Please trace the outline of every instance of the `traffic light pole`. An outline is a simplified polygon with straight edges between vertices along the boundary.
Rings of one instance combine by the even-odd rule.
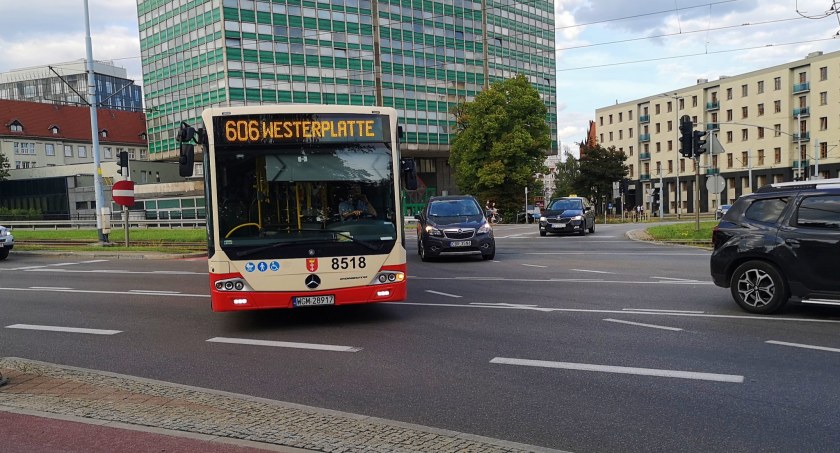
[[[695,231],[698,232],[700,231],[700,169],[700,155],[695,155],[695,199],[694,203],[695,213]]]

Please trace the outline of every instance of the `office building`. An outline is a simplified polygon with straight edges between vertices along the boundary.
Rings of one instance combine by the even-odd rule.
[[[85,60],[76,61],[14,70],[0,74],[0,99],[57,104],[87,106],[88,86],[87,68]],[[108,62],[95,61],[93,64],[94,80],[98,97],[98,108],[119,110],[142,111],[142,89],[131,80],[127,79],[127,73],[125,68],[118,67]]]
[[[659,187],[663,213],[693,213],[699,204],[700,212],[712,212],[720,205],[732,203],[736,198],[766,184],[803,179],[837,177],[840,170],[840,103],[840,52],[825,53],[815,52],[803,59],[735,76],[723,76],[714,81],[699,79],[695,85],[597,109],[596,120],[598,142],[605,147],[613,146],[627,155],[631,184],[626,204],[632,206],[642,204],[651,212],[657,212],[650,196]],[[713,151],[700,156],[700,196],[697,204],[694,161],[680,156],[680,118],[686,115],[691,119],[694,130],[707,131],[715,136]],[[721,193],[707,190],[707,179],[722,177],[724,182]]]
[[[348,105],[379,105],[397,108],[405,131],[403,155],[418,158],[418,170],[425,185],[440,191],[456,191],[448,165],[453,118],[450,111],[457,103],[471,100],[488,82],[525,74],[541,94],[549,110],[546,120],[551,127],[553,148],[545,153],[556,153],[556,81],[553,1],[541,0],[528,2],[448,0],[406,1],[388,0],[325,0],[301,2],[258,0],[209,0],[201,2],[181,0],[138,1],[139,26],[148,119],[150,159],[173,159],[178,155],[175,134],[181,122],[200,125],[200,113],[206,107],[285,103],[318,103]]]

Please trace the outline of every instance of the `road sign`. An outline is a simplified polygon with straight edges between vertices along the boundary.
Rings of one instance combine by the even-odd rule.
[[[725,186],[725,181],[723,177],[719,175],[712,175],[707,178],[706,187],[709,193],[713,193],[718,194],[724,190]]]
[[[134,203],[134,182],[129,180],[122,180],[114,182],[112,189],[112,195],[114,202],[122,206],[132,206]]]

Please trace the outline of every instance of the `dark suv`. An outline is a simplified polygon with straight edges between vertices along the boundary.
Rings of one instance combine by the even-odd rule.
[[[778,310],[790,299],[806,303],[840,305],[840,178],[828,180],[772,184],[759,189],[756,193],[739,197],[714,229],[712,237],[714,249],[710,261],[711,275],[716,285],[729,288],[736,303],[748,312],[765,314]]]
[[[552,199],[543,213],[539,220],[539,232],[541,236],[545,236],[549,233],[576,233],[582,236],[586,236],[587,230],[590,234],[595,232],[595,212],[592,206],[586,198],[578,197],[561,197],[563,198]]]
[[[492,228],[486,218],[484,212],[475,198],[468,195],[460,196],[444,196],[432,197],[424,209],[417,217],[418,252],[422,260],[426,261],[430,258],[441,256],[452,256],[475,255],[480,256],[487,261],[495,258],[495,242]]]

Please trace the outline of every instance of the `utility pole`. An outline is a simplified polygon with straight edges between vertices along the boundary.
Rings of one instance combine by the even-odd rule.
[[[84,0],[84,6],[86,33],[86,46],[88,94],[88,102],[90,107],[92,145],[92,150],[94,157],[94,182],[97,230],[100,243],[107,243],[110,229],[105,227],[104,216],[109,215],[109,210],[106,210],[104,203],[104,196],[102,184],[102,173],[100,161],[100,155],[98,135],[97,103],[96,94],[96,89],[93,65],[92,46],[90,31],[90,25],[88,0]]]
[[[795,179],[802,180],[804,175],[802,154],[801,143],[802,136],[801,121],[801,111],[797,115],[797,129],[799,129],[799,133],[797,135],[797,152],[798,162],[797,169],[798,177]]]
[[[663,205],[664,197],[664,189],[665,187],[663,183],[663,179],[662,162],[658,162],[658,167],[660,183],[659,194],[659,204],[658,208],[659,214],[659,222],[663,221],[664,211]]]
[[[700,155],[696,154],[694,158],[695,164],[695,198],[694,202],[695,218],[695,231],[699,232],[700,230],[700,165]]]

